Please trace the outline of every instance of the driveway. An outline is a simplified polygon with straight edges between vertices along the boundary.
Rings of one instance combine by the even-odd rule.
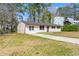
[[[77,44],[79,44],[79,39],[75,38],[72,38],[60,36],[56,36],[52,35],[42,34],[30,33],[30,35],[37,36],[49,39],[60,41],[72,43]]]

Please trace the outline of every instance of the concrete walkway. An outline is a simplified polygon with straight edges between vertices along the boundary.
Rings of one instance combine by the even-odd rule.
[[[60,37],[62,36],[57,36],[44,34],[36,34],[33,33],[29,35],[37,36],[49,39],[60,41],[72,43],[77,44],[79,44],[79,39],[75,38],[63,37],[64,36]]]

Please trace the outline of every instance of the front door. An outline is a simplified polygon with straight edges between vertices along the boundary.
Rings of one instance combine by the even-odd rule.
[[[49,32],[49,26],[47,26],[47,32]]]

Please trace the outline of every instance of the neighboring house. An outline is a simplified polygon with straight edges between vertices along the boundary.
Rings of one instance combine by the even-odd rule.
[[[71,18],[66,18],[68,19],[65,18],[64,22],[64,26],[66,24],[72,24],[73,23]]]
[[[75,20],[74,23],[75,24],[79,25],[79,20]]]
[[[19,33],[32,33],[45,32],[60,32],[61,30],[61,26],[59,25],[49,24],[45,23],[41,23],[29,22],[21,22],[18,24],[17,31]]]
[[[65,18],[60,16],[56,16],[55,18],[54,16],[54,24],[62,26],[64,26],[64,24],[75,24],[79,25],[79,20],[74,20],[73,18],[69,18],[65,19]]]
[[[72,18],[67,18],[67,21],[71,23],[72,24],[74,24],[79,25],[79,20],[75,20]]]

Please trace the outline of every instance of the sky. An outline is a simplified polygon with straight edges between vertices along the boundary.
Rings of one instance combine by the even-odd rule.
[[[52,6],[58,7],[62,7],[67,5],[69,3],[53,3]]]
[[[69,4],[67,3],[52,3],[52,5],[49,9],[49,12],[50,10],[53,14],[57,9],[57,8],[66,6],[67,5]],[[22,18],[27,19],[28,15],[29,14],[26,14],[22,16],[24,17]]]

